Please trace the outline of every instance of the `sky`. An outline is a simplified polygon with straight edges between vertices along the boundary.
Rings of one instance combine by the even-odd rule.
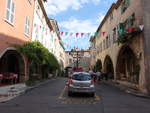
[[[51,18],[55,19],[58,23],[59,28],[60,32],[68,32],[68,36],[64,33],[61,37],[64,43],[66,50],[69,50],[74,48],[87,49],[91,46],[90,45],[89,39],[90,39],[89,35],[86,34],[90,32],[90,36],[94,34],[104,17],[110,7],[112,3],[118,1],[116,0],[47,0],[47,3],[45,3],[45,6],[48,17]],[[84,34],[81,38],[81,35],[77,36],[76,37],[76,33],[84,33]],[[73,35],[70,35],[70,33],[73,33]]]

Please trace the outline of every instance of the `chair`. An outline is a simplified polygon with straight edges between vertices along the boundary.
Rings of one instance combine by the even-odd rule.
[[[15,82],[16,83],[17,83],[18,75],[19,74],[13,74],[13,79]]]
[[[3,74],[0,74],[0,84],[3,79]]]

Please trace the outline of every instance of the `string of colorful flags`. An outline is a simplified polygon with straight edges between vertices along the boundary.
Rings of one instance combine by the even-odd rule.
[[[60,34],[61,36],[65,36],[68,37],[66,36],[73,37],[73,36],[76,37],[85,37],[98,36],[99,35],[98,32],[91,33],[77,32],[69,32],[61,31]],[[56,32],[56,30],[50,29],[47,28],[47,27],[35,24],[34,23],[34,27],[41,29],[44,33],[45,31],[47,35],[48,31],[51,32]],[[105,32],[101,32],[100,35],[102,34],[103,36],[107,33]]]
[[[98,33],[99,32],[90,33],[76,32],[68,32],[63,31],[59,32],[60,34],[60,36],[64,36],[68,37],[66,36],[73,37],[89,37],[94,36],[95,37],[99,35],[100,36],[105,36],[107,32],[105,31],[100,32]],[[56,30],[50,29],[47,27],[35,24],[34,23],[34,27],[41,29],[42,29],[43,32],[46,32],[46,36],[49,30],[50,33],[51,32],[56,32]],[[139,25],[139,28],[142,30],[144,26],[145,25]],[[120,29],[117,31],[121,34],[123,32],[122,29]],[[131,28],[128,28],[128,30],[131,30]]]

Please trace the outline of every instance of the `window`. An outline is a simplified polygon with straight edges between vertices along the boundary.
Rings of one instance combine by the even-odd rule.
[[[117,36],[116,35],[116,28],[114,28],[113,31],[113,43],[117,42],[116,41]]]
[[[24,33],[27,35],[29,35],[30,22],[30,20],[28,16],[27,15],[25,22],[25,29]]]
[[[128,27],[133,27],[134,26],[135,18],[135,14],[132,14],[132,16],[129,16],[128,21]]]
[[[36,27],[35,34],[35,40],[39,40],[39,31],[38,27]]]
[[[31,4],[31,0],[28,0],[30,4]]]
[[[130,0],[124,0],[121,6],[121,14],[123,14],[129,6],[130,4]]]
[[[103,41],[103,50],[105,50],[105,38]]]
[[[109,37],[107,35],[106,40],[106,48],[110,47],[109,46]]]
[[[14,13],[15,5],[13,1],[11,0],[7,0],[7,4],[6,15],[6,20],[10,23],[12,24],[14,21]]]
[[[111,13],[110,16],[110,21],[113,20],[113,13]]]
[[[111,45],[111,35],[109,35],[108,40],[108,47],[112,46]]]

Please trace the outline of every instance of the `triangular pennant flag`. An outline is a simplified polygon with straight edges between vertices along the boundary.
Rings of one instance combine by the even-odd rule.
[[[41,30],[41,26],[40,24],[40,28]]]
[[[139,25],[140,30],[142,31],[144,29],[144,25]]]
[[[68,32],[65,32],[66,37],[68,34]]]
[[[76,37],[78,37],[79,33],[76,33]]]
[[[50,31],[51,33],[53,29],[50,29]]]
[[[62,36],[64,32],[61,32],[61,34]]]
[[[53,31],[54,32],[56,32],[55,28]]]
[[[34,24],[34,27],[36,27],[36,24]]]
[[[87,33],[87,36],[90,37],[90,33]]]
[[[94,36],[96,36],[94,37],[98,36],[98,32],[95,32]]]
[[[102,32],[103,37],[104,36],[106,32]]]
[[[74,35],[72,34],[74,33],[70,33],[70,36]]]
[[[81,33],[81,37],[83,37],[84,33]]]
[[[43,32],[44,30],[44,26],[42,30]]]

